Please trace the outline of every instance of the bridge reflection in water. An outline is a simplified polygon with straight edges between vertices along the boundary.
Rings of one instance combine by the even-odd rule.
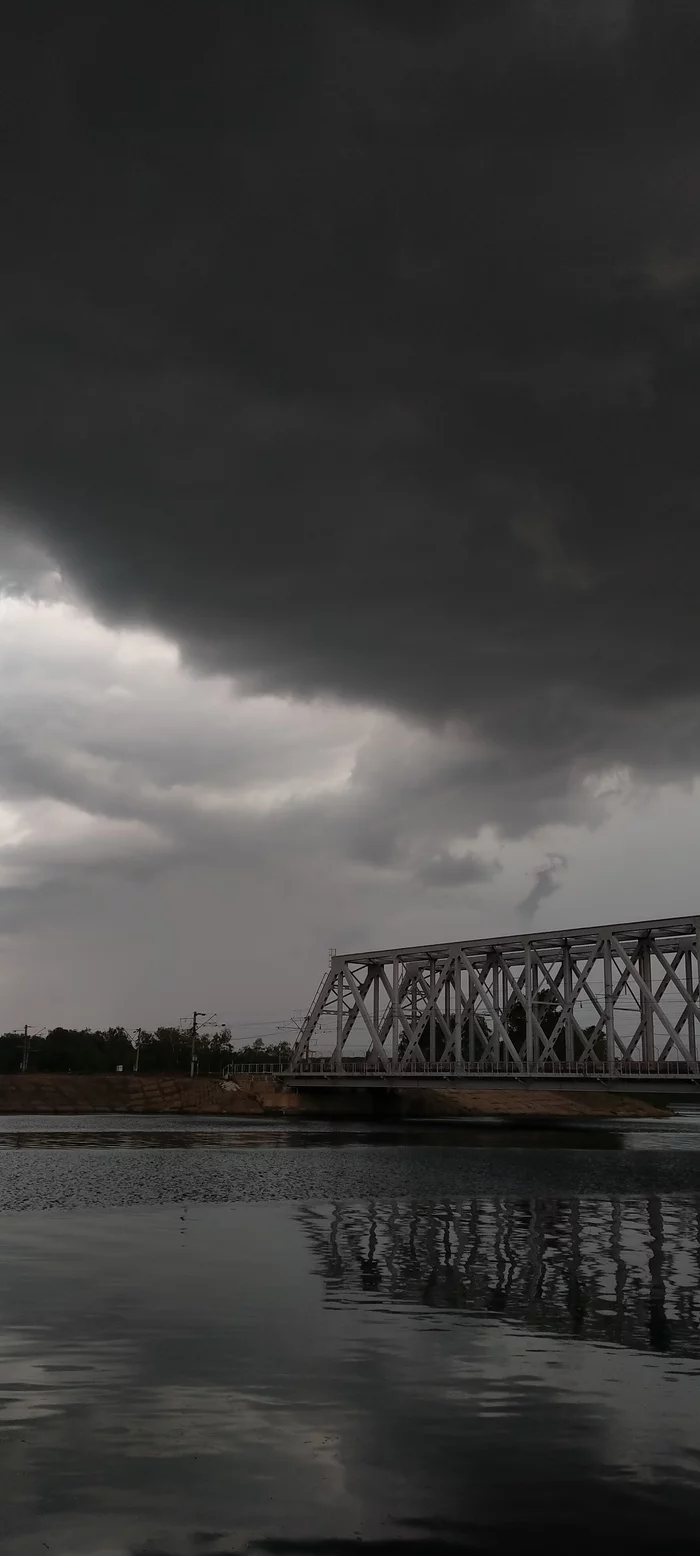
[[[345,1204],[299,1211],[329,1303],[409,1304],[523,1325],[533,1332],[700,1358],[700,1197],[666,1199],[654,1195],[646,1199],[501,1200],[493,1197],[428,1205],[399,1203]]]

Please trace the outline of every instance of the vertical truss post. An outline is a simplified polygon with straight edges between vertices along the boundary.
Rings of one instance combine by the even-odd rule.
[[[399,957],[394,955],[393,962],[392,1001],[392,1069],[398,1072],[399,1064]]]
[[[500,969],[500,964],[497,952],[492,952],[492,999],[495,1010],[502,1016],[500,990],[501,986]],[[499,1044],[496,1023],[492,1021],[492,1031],[491,1044],[494,1064],[498,1065],[499,1053]]]
[[[538,1029],[540,982],[540,973],[536,958],[531,953],[531,1000],[530,1004],[531,1014],[532,1036],[533,1066],[536,1070],[540,1067],[541,1043]]]
[[[462,1011],[461,982],[462,964],[460,951],[458,947],[455,952],[454,964],[455,1006],[454,1053],[456,1066],[459,1070],[463,1067],[462,1044]]]
[[[532,959],[530,943],[526,940],[524,954],[525,985],[526,1031],[526,1067],[528,1071],[534,1067],[534,1044]]]
[[[431,956],[429,965],[430,997],[429,1038],[429,1062],[431,1070],[436,1068],[436,1020],[434,1002],[435,993],[436,971],[435,958]]]
[[[688,1000],[688,1014],[687,1018],[688,1032],[688,1045],[693,1065],[697,1062],[696,1032],[694,1004],[694,980],[693,957],[690,947],[685,953],[685,978]]]
[[[337,1073],[341,1073],[343,1068],[343,1062],[342,1058],[343,1050],[344,1004],[344,982],[343,971],[339,970],[336,977],[337,1003],[337,1013],[335,1059],[335,1069]]]
[[[573,985],[572,980],[571,949],[569,941],[564,941],[562,948],[563,986],[563,994],[566,1011],[564,1026],[565,1040],[565,1058],[567,1066],[573,1066],[575,1056],[574,1043],[574,1030],[573,1013],[571,1007]]]
[[[606,1042],[606,1066],[608,1073],[613,1073],[615,1061],[615,1038],[614,1015],[612,953],[610,936],[605,936],[603,944],[604,999]]]
[[[695,921],[695,952],[697,964],[698,984],[698,997],[700,1001],[700,916]],[[688,990],[691,1003],[695,1005],[695,982],[692,967],[692,953],[689,953],[690,965],[690,976],[688,982]],[[692,1042],[691,1051],[693,1059],[697,1063],[697,1045],[695,1021],[693,1018],[692,1029],[689,1025],[689,1033],[692,1033]]]
[[[380,984],[379,971],[376,966],[373,971],[373,1017],[375,1026],[378,1032],[380,1029]]]
[[[510,986],[507,968],[504,960],[502,963],[502,1001],[501,1005],[503,1026],[507,1029],[508,1023],[508,1015],[510,1000]],[[499,1058],[501,1051],[504,1065],[508,1062],[508,1052],[501,1038],[499,1038],[496,1048],[496,1057]]]
[[[474,991],[470,977],[467,984],[469,992],[468,999],[468,1050],[470,1058],[470,1063],[475,1064],[477,1056],[476,1051],[476,1018],[474,1004]]]
[[[651,944],[648,936],[642,936],[639,941],[638,958],[639,971],[645,987],[640,989],[640,1023],[642,1054],[645,1065],[652,1065],[655,1058],[654,1033],[654,1012],[646,990],[652,990],[652,965]]]

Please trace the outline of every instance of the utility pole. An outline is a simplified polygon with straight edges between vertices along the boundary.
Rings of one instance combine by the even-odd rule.
[[[142,1029],[138,1028],[136,1036],[136,1055],[132,1073],[137,1074],[139,1070],[139,1066],[140,1046],[142,1033]]]
[[[22,1055],[20,1069],[20,1073],[27,1073],[30,1055],[31,1035],[37,1030],[25,1023],[23,1031],[23,1040]],[[38,1031],[36,1035],[42,1035]]]
[[[195,1075],[196,1063],[196,1042],[199,1028],[202,1024],[209,1025],[217,1019],[216,1014],[212,1014],[208,1015],[201,1011],[194,1009],[190,1028],[191,1042],[191,1053],[190,1076],[192,1079]]]

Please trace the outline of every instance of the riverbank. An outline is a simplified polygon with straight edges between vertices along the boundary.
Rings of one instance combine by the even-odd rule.
[[[252,1116],[330,1118],[358,1118],[387,1117],[417,1119],[497,1116],[539,1119],[608,1117],[625,1118],[667,1117],[668,1109],[635,1097],[601,1093],[531,1092],[524,1090],[437,1089],[385,1091],[301,1092],[288,1091],[274,1077],[242,1076],[235,1082],[177,1076],[119,1075],[40,1075],[0,1076],[0,1115],[37,1114],[170,1114],[241,1117]]]

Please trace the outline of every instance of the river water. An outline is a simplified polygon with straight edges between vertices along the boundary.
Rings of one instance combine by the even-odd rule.
[[[12,1556],[212,1556],[251,1551],[286,1556],[526,1550],[696,1552],[700,1546],[700,1113],[667,1122],[542,1130],[455,1125],[384,1128],[163,1119],[0,1119],[0,1548]]]

